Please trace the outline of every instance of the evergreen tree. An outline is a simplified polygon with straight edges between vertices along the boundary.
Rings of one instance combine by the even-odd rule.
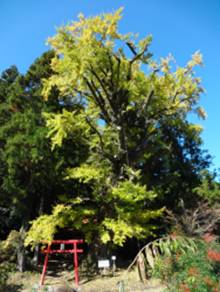
[[[48,132],[42,112],[54,112],[58,113],[63,109],[64,105],[68,108],[74,107],[68,100],[64,102],[59,101],[59,93],[56,89],[51,94],[51,98],[46,101],[41,97],[42,85],[42,78],[48,78],[52,73],[50,63],[54,53],[51,51],[44,54],[32,65],[24,76],[18,73],[17,69],[13,67],[3,72],[1,80],[1,98],[0,111],[1,121],[0,132],[1,172],[0,176],[1,182],[0,188],[2,205],[2,211],[5,215],[3,218],[9,217],[8,225],[4,227],[2,237],[12,228],[20,229],[21,241],[18,258],[20,270],[23,270],[24,262],[24,253],[22,241],[30,221],[42,214],[51,210],[51,206],[58,200],[58,196],[68,192],[72,194],[73,186],[69,187],[68,182],[64,182],[62,178],[62,172],[69,165],[76,166],[83,157],[85,147],[79,141],[76,145],[70,137],[62,149],[51,150],[49,138],[47,138]]]

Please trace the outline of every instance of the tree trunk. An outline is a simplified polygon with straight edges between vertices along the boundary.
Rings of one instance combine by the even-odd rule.
[[[35,248],[34,252],[34,256],[33,257],[32,262],[35,267],[37,267],[39,262],[40,248],[38,244]],[[44,195],[41,195],[40,200],[39,209],[38,216],[41,216],[43,214],[44,206]]]
[[[40,249],[39,245],[37,245],[34,250],[34,255],[32,261],[32,262],[35,268],[36,266],[37,268],[39,261]]]
[[[26,262],[25,255],[24,240],[25,234],[26,229],[24,225],[22,225],[22,227],[20,229],[20,236],[18,245],[17,250],[17,268],[19,272],[24,272],[25,270],[25,266]]]
[[[84,265],[86,269],[89,274],[97,274],[98,272],[98,260],[103,259],[107,259],[109,258],[108,253],[108,245],[106,245],[102,243],[98,240],[94,240],[93,242],[89,244],[89,249],[87,257]]]
[[[17,268],[19,272],[24,272],[25,270],[25,252],[24,248],[19,248],[17,252]]]

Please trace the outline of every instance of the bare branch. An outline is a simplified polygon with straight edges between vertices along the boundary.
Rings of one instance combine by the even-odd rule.
[[[126,42],[126,44],[133,54],[136,56],[137,54],[135,46],[132,42]]]

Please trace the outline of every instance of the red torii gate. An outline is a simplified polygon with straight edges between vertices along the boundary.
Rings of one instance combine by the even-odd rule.
[[[69,240],[54,240],[50,243],[48,243],[47,248],[42,250],[41,252],[45,254],[46,254],[44,262],[43,269],[40,281],[40,283],[41,287],[44,283],[48,262],[49,254],[58,253],[72,253],[74,256],[74,269],[75,283],[78,288],[79,283],[78,268],[78,253],[82,253],[83,251],[82,249],[78,249],[77,244],[82,244],[84,240],[80,239],[71,239]],[[64,248],[56,249],[51,249],[51,246],[54,244],[64,244]],[[73,249],[65,249],[65,244],[72,245],[73,245]]]

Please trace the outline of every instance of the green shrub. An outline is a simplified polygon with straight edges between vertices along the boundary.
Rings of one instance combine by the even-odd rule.
[[[195,251],[189,250],[176,250],[174,254],[169,255],[165,255],[158,257],[155,263],[153,271],[153,276],[158,277],[167,283],[168,291],[201,292],[216,292],[220,291],[220,285],[219,281],[220,271],[220,247],[218,243],[207,243],[201,240],[197,240],[197,247]]]
[[[6,240],[0,241],[0,252],[1,250],[0,257],[0,262],[15,262],[16,260],[16,256],[20,238],[20,234],[18,231],[14,230],[12,230],[9,234]]]
[[[15,265],[16,259],[17,247],[19,236],[19,232],[14,230],[12,230],[9,234],[6,240],[2,241],[0,241],[0,291],[8,291],[4,289],[8,278],[11,272],[16,270],[16,263]]]
[[[7,279],[8,279],[11,272],[15,271],[15,265],[11,263],[4,262],[0,264],[0,291],[5,291],[3,290],[6,285]]]

